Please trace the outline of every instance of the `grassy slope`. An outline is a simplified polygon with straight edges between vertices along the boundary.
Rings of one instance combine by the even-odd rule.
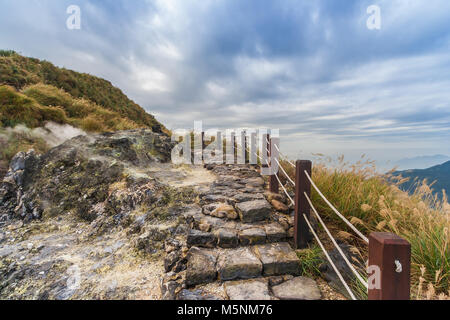
[[[412,277],[411,281],[413,298],[417,298],[417,293],[434,290],[438,293],[450,294],[450,251],[449,247],[450,227],[450,206],[445,198],[442,202],[432,195],[430,188],[425,184],[420,185],[413,194],[409,195],[397,187],[404,181],[399,180],[396,184],[388,183],[386,178],[376,174],[371,162],[361,163],[350,166],[343,162],[335,169],[330,170],[331,166],[324,164],[315,164],[313,171],[313,178],[318,187],[323,193],[337,208],[343,214],[366,235],[372,232],[391,232],[397,234],[411,242],[412,252]],[[312,200],[327,225],[336,231],[334,235],[355,245],[361,252],[363,256],[367,256],[367,245],[361,242],[336,214],[330,209],[315,191],[312,191]],[[287,161],[282,161],[283,166],[291,177],[296,176],[293,168]]]
[[[123,94],[121,90],[115,87],[109,82],[103,79],[87,74],[56,67],[51,63],[32,58],[27,58],[10,51],[0,51],[0,84],[9,85],[19,91],[30,85],[41,83],[61,89],[70,94],[74,99],[81,98],[88,100],[92,103],[116,113],[125,119],[128,119],[134,122],[139,126],[151,128],[156,132],[160,132],[165,129],[155,118]]]
[[[166,128],[158,122],[142,108],[129,99],[117,88],[113,87],[110,82],[93,76],[56,67],[48,62],[22,56],[12,51],[0,51],[0,177],[2,177],[11,158],[15,153],[33,148],[37,151],[42,152],[46,150],[45,142],[26,132],[5,131],[4,127],[13,127],[19,124],[23,124],[30,128],[42,127],[48,121],[64,124],[69,124],[89,132],[98,132],[122,130],[140,128],[150,128],[156,132],[168,132]]]

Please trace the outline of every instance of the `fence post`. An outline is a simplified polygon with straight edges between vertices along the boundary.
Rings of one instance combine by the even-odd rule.
[[[312,162],[308,160],[298,160],[296,163],[296,170],[295,183],[296,187],[295,192],[295,199],[294,234],[294,244],[297,249],[305,248],[310,240],[310,232],[307,224],[304,219],[303,215],[304,213],[309,221],[310,214],[310,206],[304,194],[305,192],[310,198],[311,192],[311,182],[306,178],[305,170],[311,177],[312,167]]]
[[[269,178],[269,191],[272,193],[279,193],[279,183],[275,175],[270,175]],[[272,142],[272,138],[270,138],[269,143],[269,149],[268,147],[269,155],[269,162],[271,166],[273,165],[271,161],[272,153],[273,152],[272,149],[273,145]]]
[[[266,139],[268,142],[270,139],[270,135],[268,134],[264,134],[262,137],[263,141],[262,142],[262,146],[261,155],[260,155],[263,160],[261,160],[261,166],[267,168],[268,166],[269,165],[265,162],[265,158],[267,161],[268,159],[269,142],[266,143]],[[267,152],[266,150],[267,147]]]
[[[410,300],[410,276],[411,254],[411,246],[409,242],[395,234],[383,232],[381,233],[371,233],[369,236],[369,273],[374,271],[373,275],[369,274],[369,281],[368,300]]]
[[[202,152],[201,157],[202,161],[204,161],[204,157],[205,141],[205,132],[202,131],[201,134],[201,146]]]

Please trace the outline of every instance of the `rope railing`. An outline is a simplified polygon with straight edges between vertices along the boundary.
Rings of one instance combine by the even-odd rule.
[[[311,225],[307,217],[303,213],[303,217],[309,228],[325,255],[327,259],[338,276],[341,282],[350,296],[353,300],[357,300],[355,296],[338,269],[335,265],[324,246],[323,245],[318,236]]]
[[[309,197],[305,192],[304,194],[305,196],[312,209],[316,216],[318,220],[321,224],[330,239],[335,247],[341,255],[346,263],[347,265],[360,282],[368,289],[368,285],[367,281],[365,281],[359,273],[349,261],[344,253],[338,244],[321,218]]]
[[[296,168],[296,165],[293,163],[282,153],[277,145],[275,145],[275,147],[281,156],[283,156],[284,160],[285,161],[289,163],[293,168]]]
[[[278,180],[279,184],[282,188],[284,192],[291,202],[294,207],[295,205],[295,203],[291,196],[289,195],[286,189],[282,183],[281,182],[277,174],[275,174],[276,179]]]
[[[295,183],[286,172],[282,166],[276,158],[275,159],[275,160],[277,163],[280,169],[281,169],[285,176],[291,184],[295,187]]]
[[[312,234],[320,247],[331,266],[351,298],[357,300],[355,295],[325,248],[317,233],[312,226],[308,216],[314,214],[319,224],[323,229],[346,264],[356,278],[368,291],[368,300],[383,300],[398,299],[407,300],[410,296],[410,272],[411,246],[407,241],[392,233],[371,233],[368,238],[362,233],[342,214],[336,208],[324,195],[312,179],[312,162],[305,160],[298,161],[294,164],[280,152],[279,146],[270,138],[255,151],[251,151],[247,144],[236,142],[238,146],[245,148],[249,155],[253,154],[260,160],[260,164],[266,163],[270,167],[269,156],[273,146],[278,152],[279,156],[284,158],[283,165],[280,157],[273,159],[278,165],[279,171],[270,175],[268,180],[270,192],[279,193],[279,185],[295,209],[294,245],[298,249],[307,247],[310,240],[310,234]],[[366,243],[370,242],[368,256],[368,267],[377,266],[380,271],[380,287],[371,287],[368,281],[357,271],[357,267],[352,264],[335,239],[319,214],[311,199],[311,187],[318,193],[321,198],[332,210],[341,219]],[[295,168],[295,179],[291,178],[284,167],[284,162]],[[295,197],[291,196],[287,190],[289,182],[295,189]],[[280,170],[286,178],[286,186],[281,181]],[[368,273],[373,273],[369,267]],[[385,273],[381,270],[390,270]],[[269,148],[266,144],[271,143]]]
[[[367,243],[369,242],[368,238],[361,233],[357,228],[340,213],[323,194],[320,190],[316,185],[306,170],[304,172],[311,184],[317,192],[330,208],[348,225],[359,237]]]

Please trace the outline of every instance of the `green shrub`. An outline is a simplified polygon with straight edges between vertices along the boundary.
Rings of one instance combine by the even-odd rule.
[[[321,249],[318,245],[313,244],[308,248],[300,250],[297,250],[297,255],[300,261],[301,273],[302,275],[314,278],[318,277],[321,273],[319,268],[321,264],[325,262],[325,258]]]

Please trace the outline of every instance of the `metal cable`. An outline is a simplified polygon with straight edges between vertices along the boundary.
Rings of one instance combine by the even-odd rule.
[[[305,174],[308,179],[311,183],[314,188],[322,198],[330,207],[347,225],[360,237],[367,243],[369,242],[368,238],[365,236],[351,223],[330,203],[315,184],[306,170],[305,169]]]
[[[316,233],[313,229],[305,214],[303,214],[303,216],[309,228],[325,255],[328,260],[342,283],[349,294],[353,300],[357,300],[353,293],[346,282],[337,268],[331,259],[328,253],[324,247]]]
[[[312,203],[306,192],[304,192],[304,194],[306,198],[317,218],[321,224],[336,248],[339,252],[348,266],[362,284],[368,289],[368,283],[361,276],[356,270],[353,265],[349,262],[346,256],[328,229],[315,208]]]

